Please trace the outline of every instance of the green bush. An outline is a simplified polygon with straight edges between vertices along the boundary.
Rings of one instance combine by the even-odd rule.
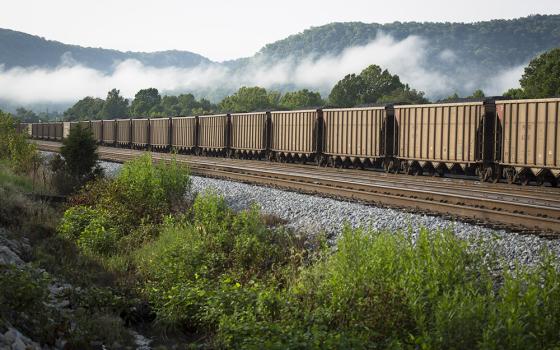
[[[126,163],[120,173],[114,180],[102,179],[86,184],[82,190],[70,198],[71,207],[66,211],[59,228],[60,235],[75,242],[84,251],[102,257],[114,256],[114,260],[107,263],[124,266],[128,263],[119,259],[116,254],[128,255],[131,251],[152,240],[158,235],[158,226],[167,215],[184,204],[185,196],[190,184],[188,169],[174,161],[154,165],[150,153]]]
[[[83,230],[77,240],[77,244],[82,250],[86,252],[103,256],[113,255],[116,251],[119,238],[120,238],[121,234],[113,225],[113,221],[106,210],[97,209],[92,213],[93,217],[88,224]]]
[[[124,206],[127,211],[131,213],[134,219],[149,218],[153,220],[158,220],[175,206],[181,204],[190,186],[190,179],[187,167],[178,163],[174,158],[170,163],[160,162],[154,166],[151,155],[148,153],[124,164],[114,182],[114,186],[111,190],[113,197],[108,197],[109,203],[104,203],[110,205],[113,200]]]
[[[87,206],[74,206],[66,210],[64,214],[58,229],[59,234],[64,238],[75,241],[79,239],[86,227],[88,226],[98,213],[95,209]]]
[[[16,133],[16,122],[10,114],[5,113],[0,110],[0,159],[6,159],[9,163],[14,171],[18,173],[25,173],[31,171],[38,160],[38,156],[35,144],[27,142],[27,138],[24,134]]]
[[[197,196],[192,209],[192,222],[185,217],[179,220],[167,220],[158,239],[139,251],[136,259],[139,270],[145,279],[144,291],[153,305],[160,321],[203,331],[207,331],[217,327],[221,317],[253,304],[261,290],[269,290],[286,283],[287,270],[292,263],[294,240],[287,231],[267,229],[256,208],[244,213],[234,214],[225,204],[223,199],[212,193]]]

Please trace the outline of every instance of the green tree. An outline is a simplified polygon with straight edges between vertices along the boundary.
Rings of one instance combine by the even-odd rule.
[[[80,182],[91,177],[97,171],[96,167],[98,159],[97,148],[96,142],[91,131],[78,125],[70,130],[68,137],[64,139],[60,152],[64,160],[64,166],[70,175]]]
[[[266,109],[275,107],[279,96],[277,92],[267,92],[267,90],[261,87],[241,87],[237,92],[223,99],[219,104],[220,110],[226,112],[247,112]]]
[[[526,96],[525,91],[521,88],[512,88],[508,90],[503,94],[506,98],[507,97],[515,99],[521,99],[526,98]]]
[[[34,112],[30,110],[28,110],[22,107],[20,107],[16,109],[16,111],[15,118],[22,122],[26,122],[33,123],[39,122],[39,116]]]
[[[381,96],[395,93],[397,90],[405,88],[397,75],[392,75],[386,70],[382,70],[378,65],[370,65],[361,72],[360,75],[363,83],[363,87],[360,93],[360,99],[359,103],[366,104],[371,103],[375,103]]]
[[[560,48],[556,48],[544,53],[531,61],[525,69],[523,76],[520,80],[520,84],[526,97],[531,98],[540,98],[551,97],[560,95]]]
[[[398,103],[421,104],[430,102],[424,97],[424,93],[410,88],[407,84],[403,88],[399,88],[390,93],[382,96],[375,102],[380,103]]]
[[[137,92],[134,99],[131,104],[130,111],[131,109],[131,115],[136,117],[145,116],[150,114],[150,112],[156,112],[161,102],[161,97],[157,89],[153,88],[149,88],[147,89],[142,89]]]
[[[279,103],[280,107],[287,109],[293,109],[307,107],[315,107],[323,105],[324,101],[322,100],[321,95],[317,92],[310,91],[306,89],[296,91],[292,92],[288,92],[282,96]]]
[[[485,97],[485,93],[480,89],[476,89],[478,90],[473,91],[472,95],[468,97],[471,98],[480,99]]]
[[[120,118],[124,117],[128,115],[128,100],[120,96],[120,91],[116,89],[111,89],[108,93],[101,112],[101,117],[104,119],[111,119]]]
[[[360,97],[363,90],[364,92],[364,83],[361,77],[354,74],[348,74],[343,79],[336,83],[330,93],[328,98],[330,104],[339,107],[351,107],[356,105],[360,103]]]
[[[101,119],[101,113],[104,104],[104,100],[88,96],[80,100],[75,104],[64,112],[64,118],[67,120],[80,120]]]
[[[11,168],[17,172],[24,173],[28,171],[32,168],[33,164],[37,158],[37,153],[35,144],[28,142],[27,137],[23,134],[16,132],[16,120],[11,115],[0,110],[0,160],[7,160],[7,161]]]

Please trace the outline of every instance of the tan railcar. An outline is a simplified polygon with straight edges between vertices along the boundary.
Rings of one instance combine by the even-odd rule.
[[[43,127],[44,123],[37,123],[36,130],[36,137],[39,139],[43,139],[44,135]]]
[[[46,123],[47,127],[47,139],[52,140],[56,140],[56,123]]]
[[[483,160],[482,147],[484,131],[484,119],[486,114],[492,111],[492,105],[488,105],[482,102],[434,104],[394,106],[395,121],[394,142],[398,145],[396,155],[400,160],[405,171],[421,172],[427,163],[437,170],[450,169],[458,164],[463,170],[473,169]]]
[[[508,100],[496,101],[497,138],[502,141],[497,143],[496,160],[503,168],[506,177],[511,181],[517,176],[522,183],[528,181],[531,175],[536,176],[538,181],[547,180],[547,177],[559,177],[560,171],[560,98],[552,98],[548,99],[516,100]]]
[[[61,141],[63,138],[64,127],[64,123],[62,122],[56,122],[55,125],[55,140]]]
[[[132,144],[135,146],[144,147],[149,145],[149,127],[150,119],[132,119]]]
[[[285,158],[304,157],[308,159],[312,158],[318,151],[318,120],[319,112],[316,110],[301,110],[299,111],[281,111],[271,112],[271,149],[281,161]]]
[[[197,117],[175,117],[171,119],[172,129],[172,142],[171,140],[172,147],[182,151],[192,151],[196,146],[197,122]]]
[[[220,115],[216,115],[202,116],[198,117],[198,124],[199,134],[198,147],[204,152],[211,152],[219,154],[226,152],[229,146],[227,130],[229,116],[225,113]]]
[[[103,129],[104,125],[102,120],[93,120],[90,125],[94,139],[99,143],[102,142],[102,137]]]
[[[115,143],[115,134],[116,124],[115,120],[104,120],[103,123],[103,133],[102,142],[106,144],[111,144]]]
[[[31,134],[32,138],[38,138],[38,123],[35,123],[31,124]]]
[[[169,143],[169,138],[170,118],[158,118],[156,119],[150,119],[150,142],[151,146],[156,148],[163,149],[168,147],[170,142]]]
[[[116,120],[117,126],[117,144],[122,145],[129,145],[131,141],[131,120],[129,119],[118,119]]]
[[[268,116],[266,112],[261,112],[257,113],[240,113],[231,115],[231,148],[233,151],[235,156],[258,155],[264,155],[267,149],[267,120]]]
[[[363,108],[323,109],[323,152],[328,158],[329,163],[334,164],[341,163],[355,163],[359,161],[363,164],[367,162],[373,164],[381,160],[386,158],[386,137],[387,109],[384,107],[369,107]],[[392,114],[392,109],[389,109],[389,113]]]

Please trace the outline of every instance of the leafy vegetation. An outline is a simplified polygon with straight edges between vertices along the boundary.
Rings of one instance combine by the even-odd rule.
[[[521,92],[517,91],[509,91],[512,96],[518,97],[518,93],[527,98],[542,98],[560,96],[560,47],[544,53],[532,60],[526,68],[522,77],[520,80]]]
[[[329,96],[329,103],[338,107],[350,107],[365,104],[371,104],[385,102],[424,103],[428,102],[423,96],[423,92],[419,92],[402,83],[397,75],[392,75],[386,70],[382,70],[378,65],[370,65],[362,71],[359,75],[353,74],[347,75],[334,86]]]
[[[509,348],[513,349],[550,348],[560,345],[557,329],[560,325],[560,285],[559,260],[545,254],[540,265],[496,272],[499,262],[455,237],[451,231],[422,231],[417,234],[373,231],[345,228],[334,252],[320,237],[308,242],[285,228],[268,226],[257,208],[236,213],[229,209],[223,198],[212,192],[199,194],[191,205],[177,211],[170,203],[180,200],[172,195],[188,188],[188,182],[173,169],[160,168],[146,157],[130,163],[116,180],[102,182],[75,198],[75,206],[68,209],[60,226],[60,235],[74,241],[83,252],[105,262],[125,257],[127,271],[135,271],[138,291],[150,304],[160,324],[191,334],[194,345],[205,348],[281,349],[322,348],[430,348],[436,349]],[[178,184],[166,192],[164,183]],[[178,181],[156,180],[166,177],[184,180]],[[161,210],[149,203],[164,203]],[[122,216],[130,224],[124,230]]]
[[[477,76],[484,77],[494,70],[499,70],[505,66],[515,66],[528,61],[538,54],[558,46],[560,21],[560,15],[536,15],[510,20],[495,20],[472,23],[442,23],[396,22],[385,24],[352,22],[346,23],[333,23],[308,29],[279,41],[267,45],[257,54],[271,60],[279,60],[289,56],[300,59],[313,55],[337,55],[349,47],[365,45],[375,39],[380,32],[391,36],[398,40],[402,40],[412,35],[421,37],[430,43],[427,47],[427,60],[433,65],[437,65],[441,71],[451,76],[462,70],[476,72]],[[449,61],[442,58],[441,53],[450,50],[461,55],[461,64],[454,60]]]
[[[5,113],[0,110],[0,160],[6,160],[12,169],[19,173],[23,173],[31,170],[33,167],[37,158],[36,147],[32,144],[28,143],[25,135],[16,132],[15,126],[17,121],[9,114]]]
[[[64,140],[60,151],[60,155],[56,154],[50,161],[50,169],[52,172],[52,183],[59,193],[65,195],[72,193],[79,189],[83,184],[96,178],[103,176],[103,172],[98,163],[97,144],[90,130],[77,125],[71,129],[68,136]]]

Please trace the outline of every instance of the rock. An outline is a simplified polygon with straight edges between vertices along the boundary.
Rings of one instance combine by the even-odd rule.
[[[9,248],[6,246],[0,246],[0,264],[6,264],[4,265],[13,264],[19,266],[23,264],[24,264],[23,260],[14,252]]]

